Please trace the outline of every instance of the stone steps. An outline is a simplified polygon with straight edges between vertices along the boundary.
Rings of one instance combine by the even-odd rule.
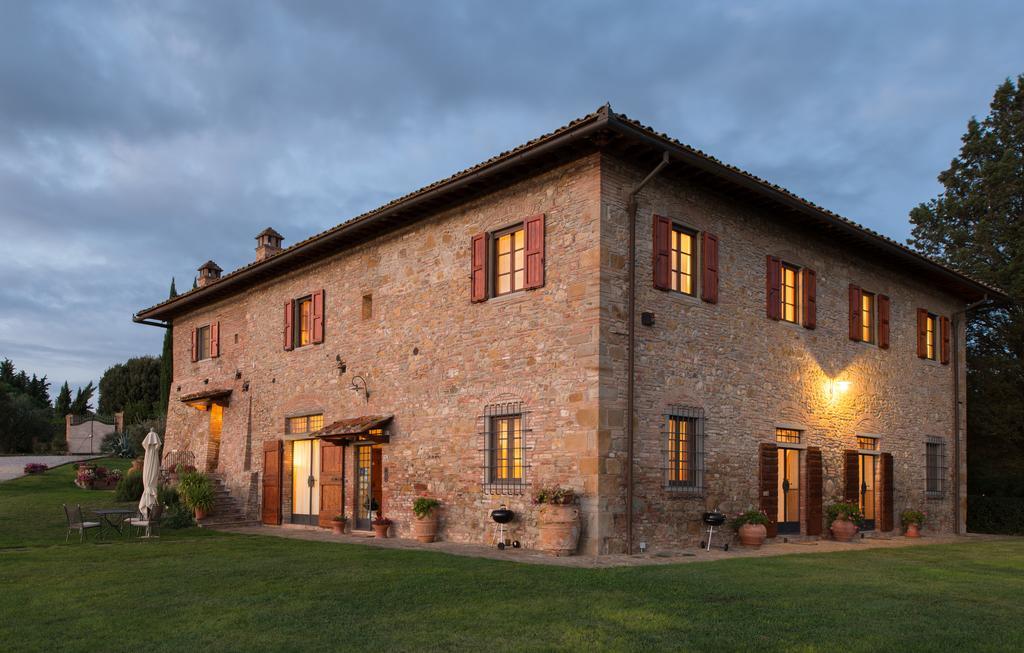
[[[208,476],[214,484],[214,505],[208,517],[197,523],[198,527],[209,528],[224,526],[250,526],[259,524],[258,520],[249,519],[243,506],[232,496],[230,491],[225,485],[222,477],[216,473],[209,473]]]

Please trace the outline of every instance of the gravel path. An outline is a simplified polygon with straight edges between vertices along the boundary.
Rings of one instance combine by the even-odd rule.
[[[97,456],[83,455],[51,456],[38,455],[26,455],[22,456],[0,456],[0,481],[6,481],[23,475],[24,466],[29,463],[42,463],[50,467],[77,461],[86,460]]]

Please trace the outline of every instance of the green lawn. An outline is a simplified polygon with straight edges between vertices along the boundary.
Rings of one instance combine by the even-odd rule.
[[[46,503],[58,503],[79,490],[53,487],[36,477],[0,484],[3,547],[0,553],[0,648],[5,651],[146,650],[191,651],[478,650],[848,650],[861,651],[1024,650],[1024,540],[947,545],[620,569],[580,569],[526,565],[419,552],[252,536],[195,536],[195,532],[166,533],[159,541],[84,545],[49,545],[64,538],[54,523],[19,523]]]

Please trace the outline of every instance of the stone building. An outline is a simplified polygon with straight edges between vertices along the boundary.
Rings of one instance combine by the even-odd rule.
[[[343,512],[363,531],[376,510],[394,520],[397,536],[409,534],[413,498],[428,494],[442,501],[441,538],[483,543],[491,527],[489,511],[504,503],[518,514],[513,535],[529,548],[538,537],[531,492],[557,483],[581,493],[582,553],[603,553],[691,545],[698,540],[704,510],[763,508],[775,522],[772,532],[813,537],[824,532],[823,505],[844,497],[861,503],[874,531],[892,531],[905,507],[926,509],[936,530],[962,532],[965,516],[964,310],[969,305],[1001,294],[780,188],[603,108],[560,129],[288,247],[273,228],[259,233],[255,261],[226,275],[211,260],[200,269],[199,288],[137,313],[138,322],[174,326],[174,371],[164,456],[188,455],[221,479],[265,524],[319,524]]]

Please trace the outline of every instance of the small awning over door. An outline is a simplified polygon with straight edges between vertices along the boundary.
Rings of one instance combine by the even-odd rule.
[[[182,395],[179,400],[198,410],[208,410],[211,404],[216,403],[227,407],[233,389],[227,389],[214,389]]]
[[[390,434],[387,428],[393,418],[393,415],[370,415],[338,420],[311,434],[313,437],[323,439],[336,444],[349,444],[355,442],[365,442],[388,443]]]

